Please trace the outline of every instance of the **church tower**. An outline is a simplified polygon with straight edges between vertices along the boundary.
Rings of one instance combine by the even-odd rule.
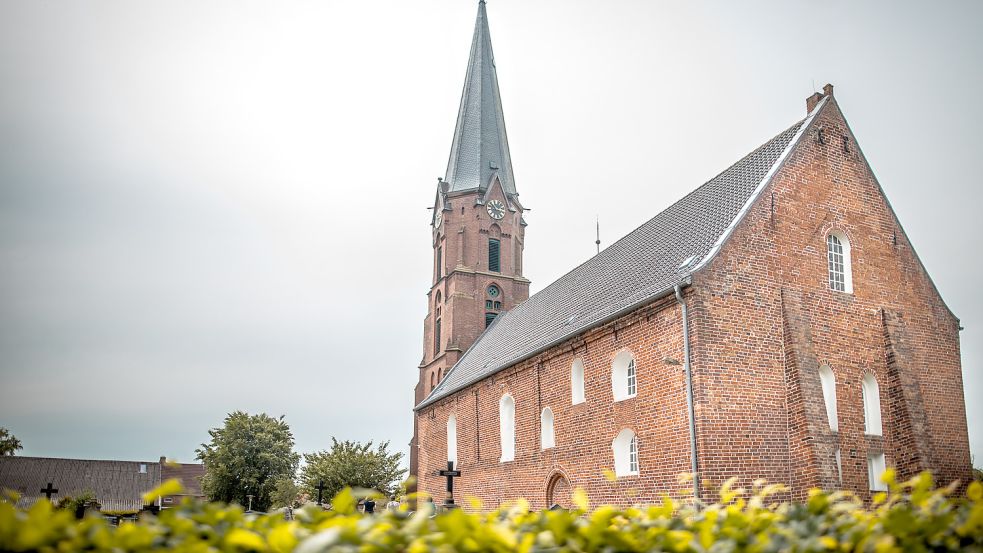
[[[414,400],[414,406],[424,400],[496,316],[528,298],[530,281],[521,276],[525,223],[514,180],[484,0],[480,0],[461,101],[445,177],[438,180],[432,219],[433,271],[431,288],[428,294],[428,312],[424,324],[424,348]],[[418,475],[417,459],[418,429],[415,421],[410,458],[410,473]],[[426,470],[440,467],[422,467]]]

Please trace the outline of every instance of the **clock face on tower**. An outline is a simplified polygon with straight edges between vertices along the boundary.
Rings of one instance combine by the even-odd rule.
[[[505,206],[501,201],[497,200],[492,200],[486,204],[486,209],[489,215],[494,219],[499,220],[503,218],[505,214]]]
[[[437,211],[434,218],[434,228],[437,229],[441,226],[442,220],[442,215],[440,211]]]

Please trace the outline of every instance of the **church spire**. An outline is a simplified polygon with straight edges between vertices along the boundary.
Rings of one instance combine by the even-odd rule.
[[[445,179],[451,192],[487,188],[496,173],[508,195],[516,194],[502,107],[484,0],[480,0],[466,76]]]

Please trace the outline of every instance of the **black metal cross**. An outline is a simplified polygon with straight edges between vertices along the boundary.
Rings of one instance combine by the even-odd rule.
[[[323,491],[327,488],[324,484],[323,480],[320,480],[317,487],[316,488],[318,492],[317,501],[317,505],[322,505],[322,497]]]
[[[41,489],[40,492],[46,495],[47,499],[50,500],[52,495],[58,493],[58,489],[54,488],[53,487],[52,483],[48,482],[46,488]]]
[[[454,507],[453,488],[453,478],[461,476],[461,470],[454,470],[454,462],[449,460],[447,466],[447,470],[442,470],[438,471],[437,475],[446,477],[447,481],[447,485],[446,489],[447,493],[447,497],[445,502],[445,506],[450,507]]]

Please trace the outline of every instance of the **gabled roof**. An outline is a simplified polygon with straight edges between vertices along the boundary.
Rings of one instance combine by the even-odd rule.
[[[87,460],[13,456],[2,456],[0,460],[0,489],[10,489],[22,495],[18,505],[29,506],[42,496],[40,490],[50,482],[58,491],[52,498],[52,502],[70,496],[76,497],[84,491],[92,492],[104,510],[140,510],[144,505],[141,495],[161,485],[160,463],[153,461],[133,461]],[[146,470],[142,473],[141,466]]]
[[[487,188],[496,172],[507,194],[516,193],[501,101],[484,0],[479,5],[466,76],[448,164],[444,179],[449,185],[448,192]]]
[[[495,320],[465,353],[443,380],[417,408],[421,408],[580,333],[664,296],[713,257],[760,192],[784,161],[814,117],[826,104],[824,99],[807,118],[796,123],[641,226]]]

